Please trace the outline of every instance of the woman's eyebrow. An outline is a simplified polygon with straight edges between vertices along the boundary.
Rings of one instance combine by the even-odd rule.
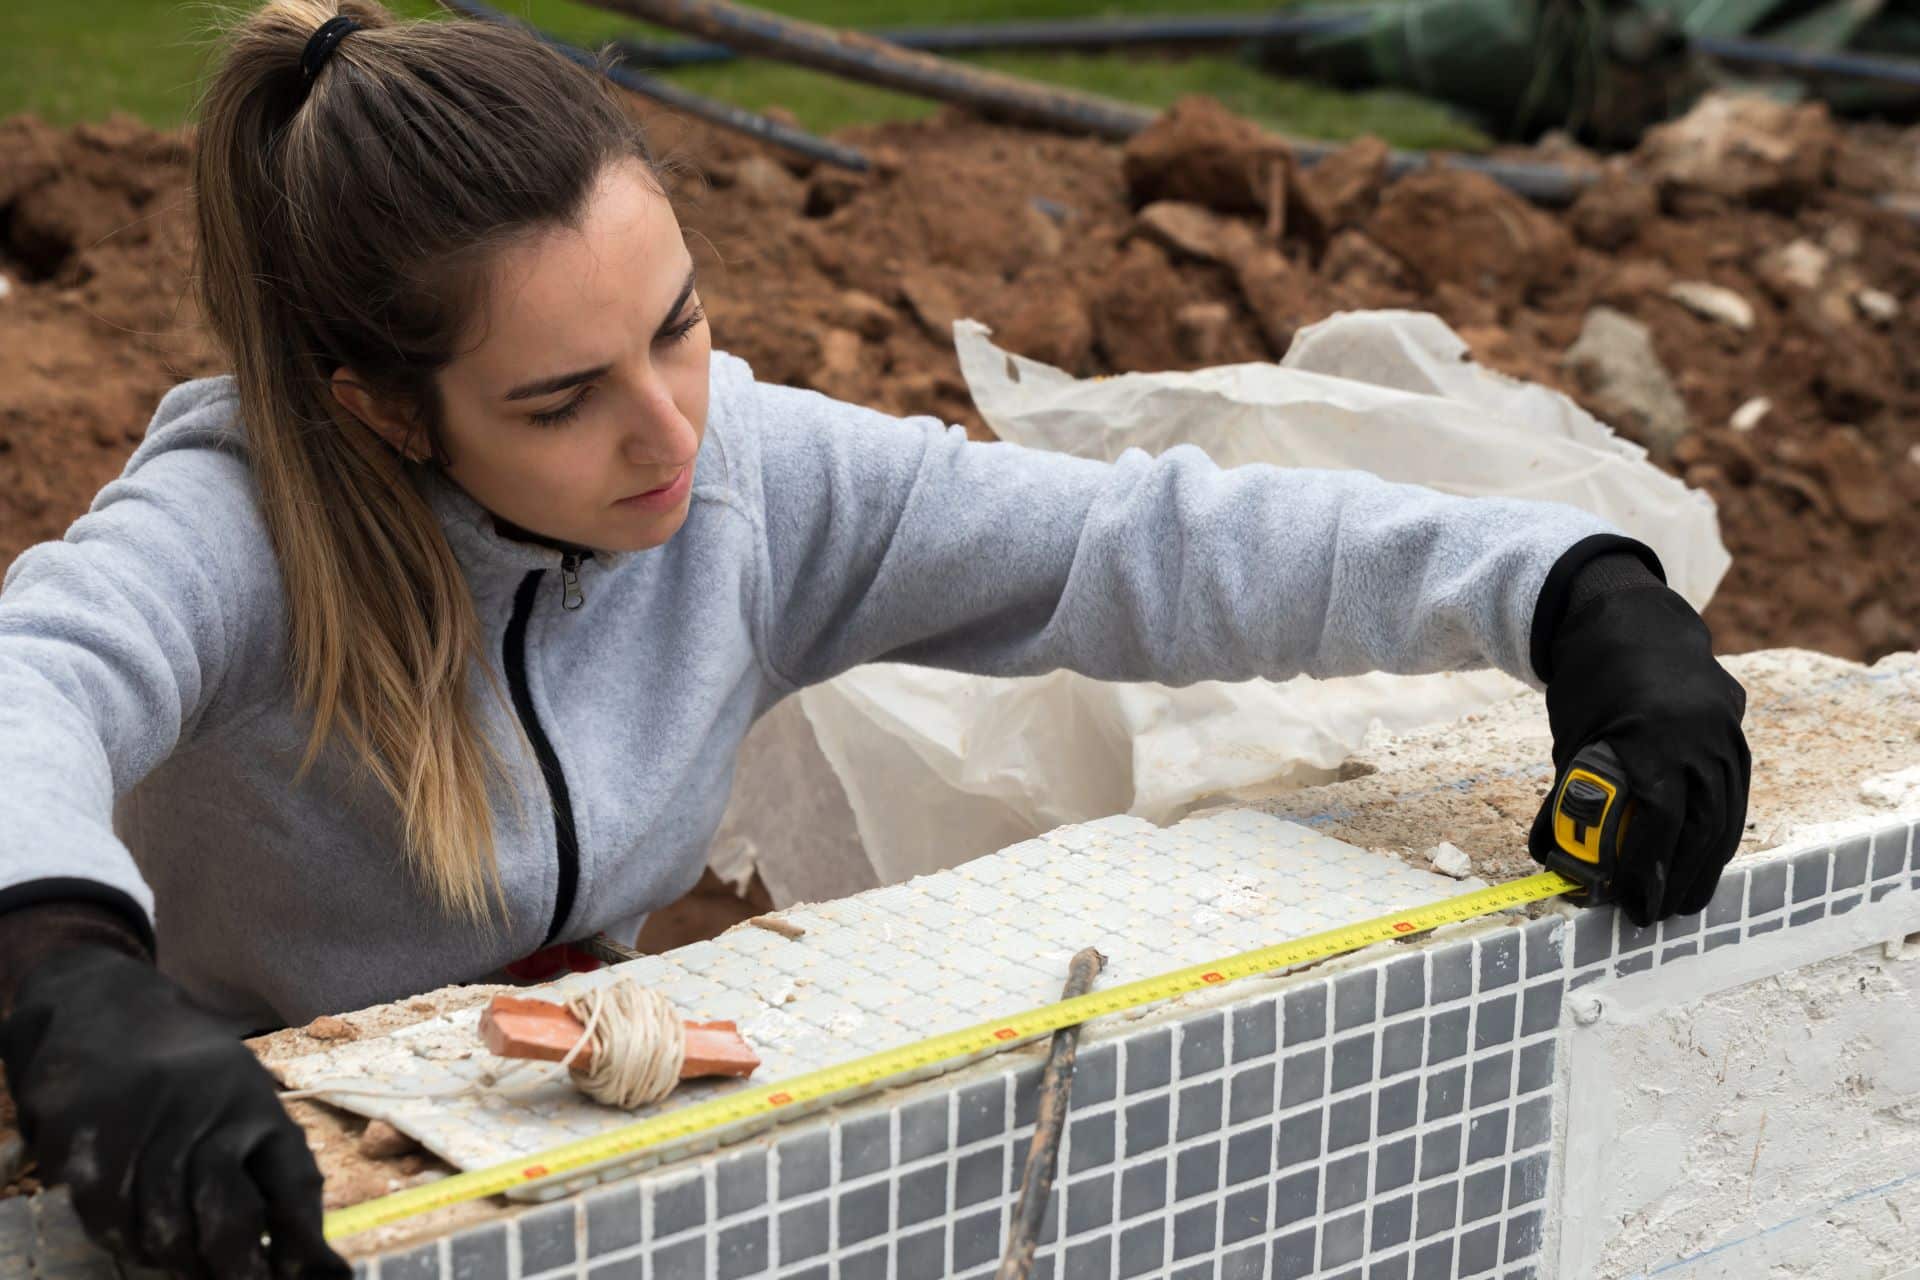
[[[594,367],[546,377],[521,384],[508,391],[503,398],[509,402],[541,397],[576,386],[603,376],[612,369],[611,363]],[[660,333],[668,330],[694,290],[696,281],[696,268],[690,267],[686,277],[660,327]]]

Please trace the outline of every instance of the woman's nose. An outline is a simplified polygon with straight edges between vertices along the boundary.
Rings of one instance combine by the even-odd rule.
[[[637,465],[677,465],[688,461],[697,445],[697,434],[693,424],[667,388],[658,384],[643,392],[635,414],[624,436],[623,445],[628,462]]]

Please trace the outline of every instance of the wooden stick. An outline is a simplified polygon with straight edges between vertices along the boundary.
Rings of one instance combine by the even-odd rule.
[[[585,1031],[584,1025],[565,1007],[541,1000],[502,995],[495,996],[479,1021],[481,1036],[490,1051],[499,1056],[557,1062],[563,1059]],[[749,1077],[761,1062],[731,1021],[685,1024],[685,1060],[679,1076],[683,1079],[711,1076]],[[587,1044],[575,1056],[569,1068],[583,1073],[591,1070],[592,1046]]]

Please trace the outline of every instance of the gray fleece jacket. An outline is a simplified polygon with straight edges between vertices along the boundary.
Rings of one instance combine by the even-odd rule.
[[[153,928],[160,968],[241,1031],[294,1023],[488,975],[548,943],[606,932],[630,940],[644,916],[693,886],[728,797],[737,748],[753,720],[787,694],[868,661],[892,660],[1009,677],[1069,668],[1095,678],[1168,682],[1498,667],[1538,687],[1529,635],[1548,571],[1573,544],[1615,530],[1570,506],[1462,499],[1357,473],[1216,466],[1190,446],[1106,463],[977,442],[929,417],[900,420],[811,392],[757,382],[745,361],[715,352],[708,424],[685,526],[665,547],[578,563],[579,608],[565,610],[562,553],[504,536],[470,497],[438,478],[427,489],[472,589],[487,653],[512,703],[477,694],[480,720],[509,766],[493,805],[508,917],[487,929],[446,916],[408,871],[397,810],[337,743],[296,783],[310,721],[290,696],[283,587],[259,511],[231,377],[191,380],[166,393],[140,448],[64,537],[21,554],[0,590],[0,911],[51,898],[89,897],[117,905]],[[521,749],[510,716],[521,720],[536,751]]]

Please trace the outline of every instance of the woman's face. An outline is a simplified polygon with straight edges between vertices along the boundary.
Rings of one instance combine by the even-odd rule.
[[[692,261],[670,204],[638,161],[609,165],[588,202],[580,230],[552,230],[498,255],[492,264],[480,342],[440,371],[448,475],[498,517],[548,538],[610,551],[642,550],[665,543],[682,525],[707,412],[710,335],[694,284]]]

